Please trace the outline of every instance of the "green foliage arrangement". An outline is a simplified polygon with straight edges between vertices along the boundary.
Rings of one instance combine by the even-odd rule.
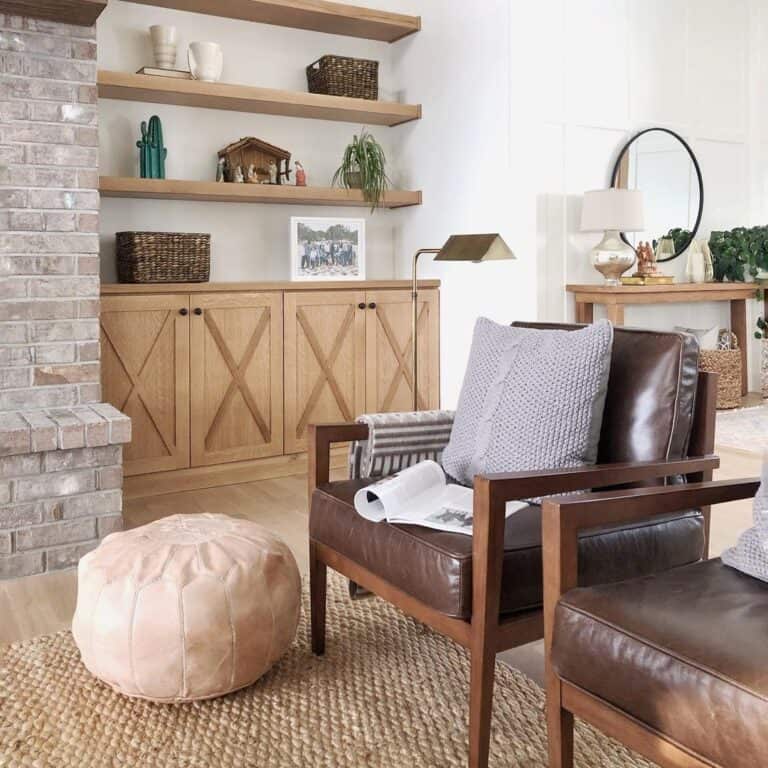
[[[715,280],[720,281],[726,280],[735,282],[744,281],[746,273],[754,277],[762,270],[768,270],[768,225],[749,228],[740,227],[727,231],[716,231],[712,232],[709,242],[713,263]]]
[[[382,147],[370,133],[364,128],[359,135],[355,135],[352,141],[345,149],[341,165],[333,176],[332,185],[339,185],[347,189],[361,189],[365,200],[371,204],[371,211],[379,206],[390,183],[386,171],[386,158]]]
[[[756,322],[756,325],[758,329],[754,334],[756,339],[768,339],[768,324],[763,316],[759,316]]]

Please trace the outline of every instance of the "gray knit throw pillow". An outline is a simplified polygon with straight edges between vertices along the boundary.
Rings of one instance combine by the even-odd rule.
[[[503,326],[481,317],[476,323],[470,354],[449,443],[443,453],[443,467],[448,474],[466,485],[471,485],[476,474],[566,468],[595,463],[607,387],[614,330],[608,321],[602,321],[576,331],[531,329]]]

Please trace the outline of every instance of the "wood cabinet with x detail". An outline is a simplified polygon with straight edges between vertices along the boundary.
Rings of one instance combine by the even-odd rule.
[[[141,483],[137,496],[153,488],[168,489],[172,477],[184,487],[200,487],[304,471],[298,458],[305,452],[308,424],[351,420],[362,412],[411,410],[412,394],[410,295],[401,281],[370,281],[350,283],[278,283],[154,285],[102,285],[102,380],[105,399],[133,418],[133,442],[125,448],[125,475]],[[420,408],[439,407],[439,322],[437,281],[423,281],[419,304]]]

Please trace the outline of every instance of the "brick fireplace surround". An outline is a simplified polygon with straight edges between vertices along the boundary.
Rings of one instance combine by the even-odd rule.
[[[71,567],[104,536],[122,526],[122,444],[130,440],[130,420],[110,405],[100,403],[99,326],[98,146],[95,29],[0,14],[0,379],[0,580]]]

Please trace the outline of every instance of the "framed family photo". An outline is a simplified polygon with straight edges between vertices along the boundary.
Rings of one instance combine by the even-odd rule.
[[[291,217],[291,280],[365,280],[365,219],[358,219],[307,217]]]

